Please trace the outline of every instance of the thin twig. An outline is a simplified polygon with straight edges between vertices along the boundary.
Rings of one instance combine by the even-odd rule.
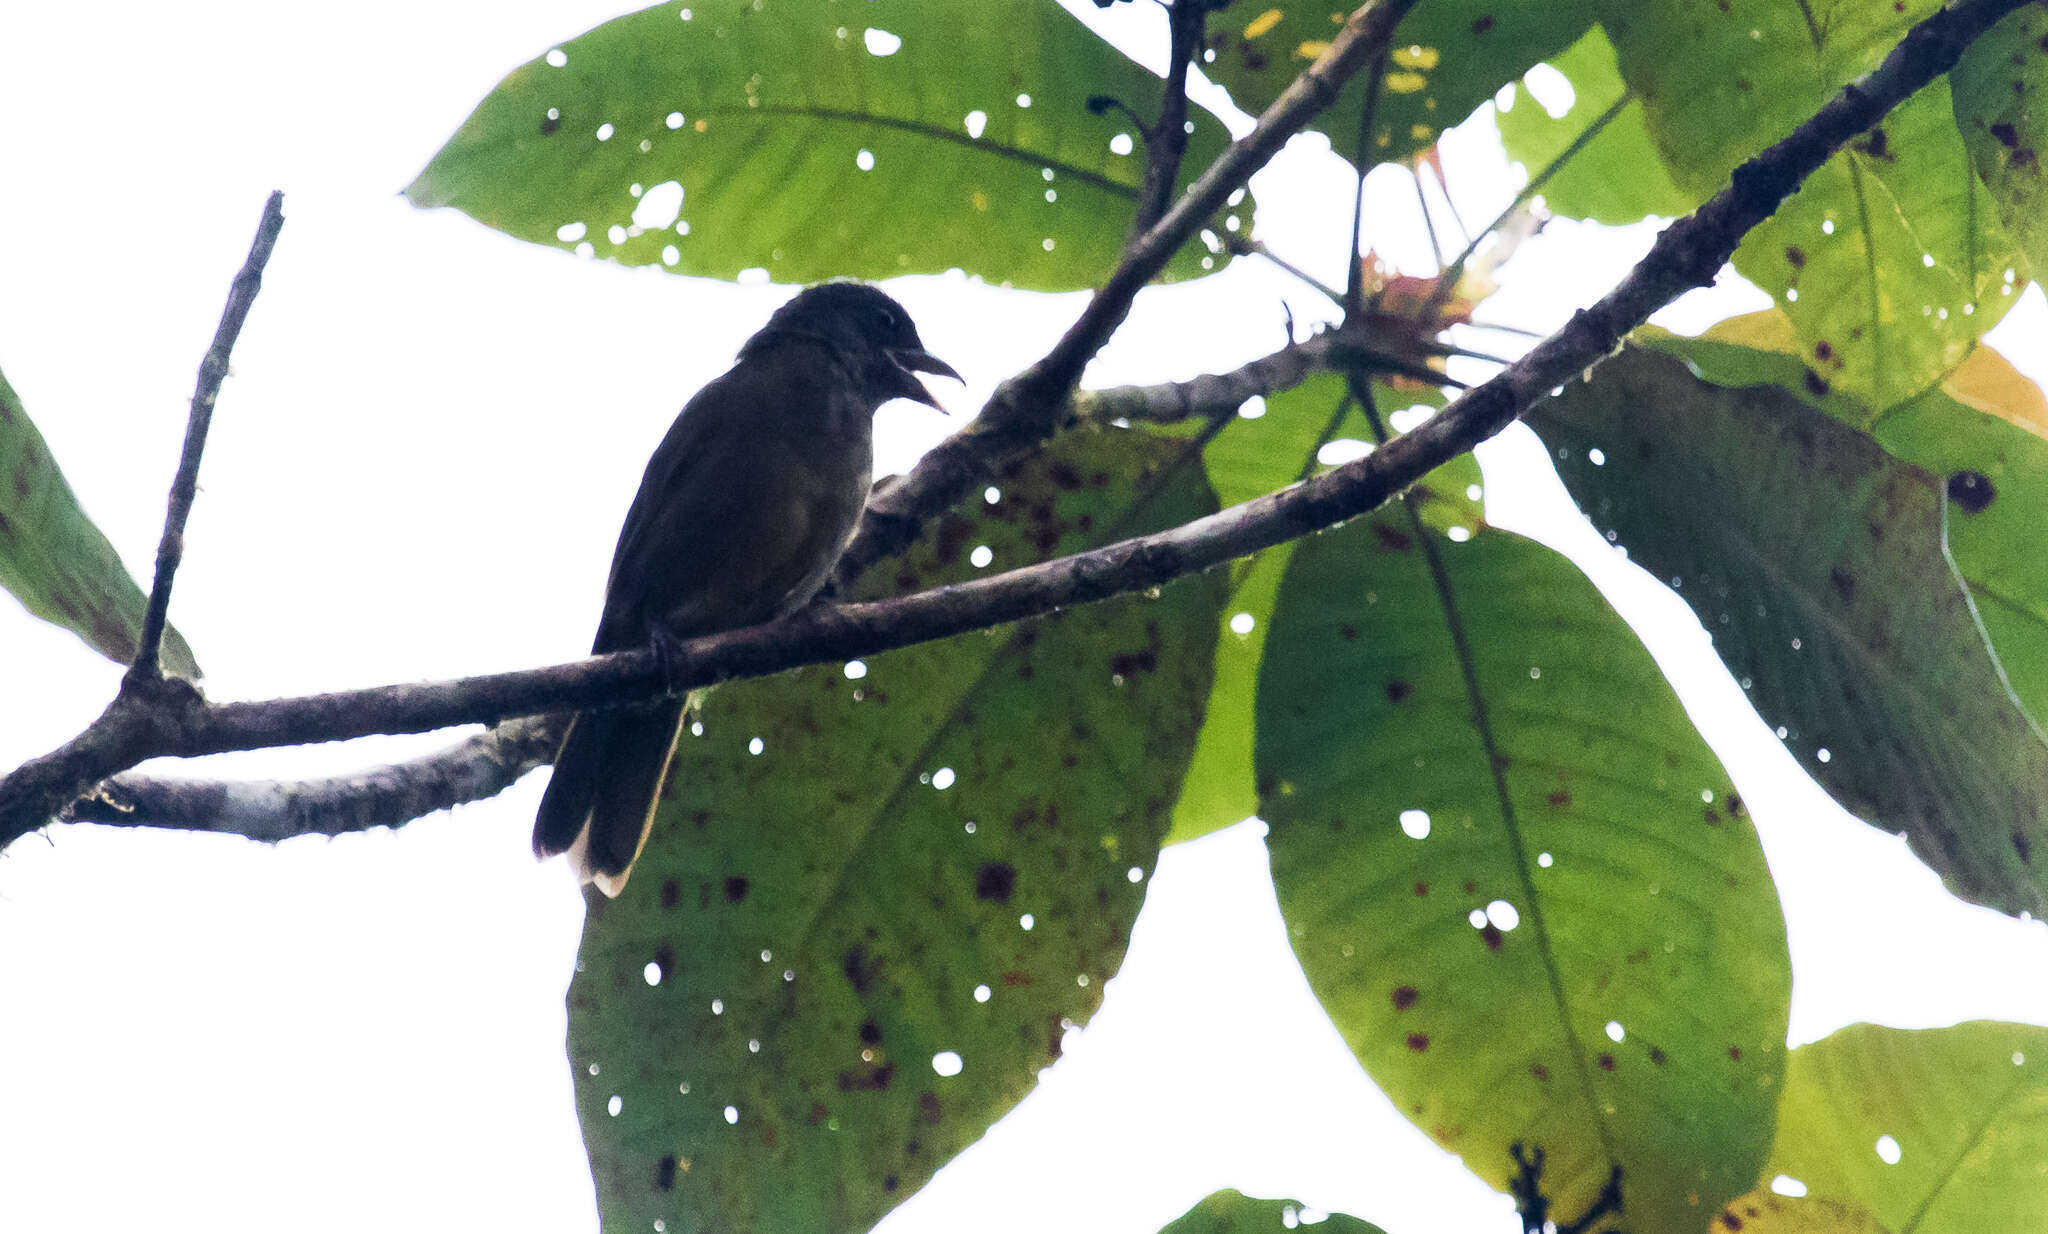
[[[1387,55],[1383,52],[1374,60],[1361,110],[1358,130],[1356,179],[1346,268],[1347,279],[1341,303],[1346,321],[1355,321],[1364,309],[1364,261],[1360,251],[1363,229],[1364,193],[1368,171],[1371,166],[1368,155],[1387,63]]]
[[[284,221],[281,192],[273,191],[267,200],[257,232],[243,266],[234,279],[212,343],[201,362],[181,456],[168,499],[165,523],[156,556],[154,579],[143,618],[136,657],[126,677],[131,684],[153,682],[161,678],[160,651],[174,578],[182,557],[184,531],[196,493],[198,473],[214,405],[229,369],[232,350],[261,285],[262,275]]]
[[[2028,0],[1962,0],[1918,23],[1876,69],[1846,86],[1791,134],[1737,168],[1728,187],[1662,233],[1646,255],[1614,289],[1506,369],[1383,449],[1294,485],[1166,531],[956,585],[877,602],[819,606],[771,623],[684,642],[659,661],[651,650],[636,650],[523,672],[248,703],[210,703],[191,693],[172,707],[139,709],[121,698],[79,736],[0,780],[0,847],[44,824],[98,782],[147,758],[326,741],[632,703],[724,680],[861,657],[1158,586],[1363,514],[1508,425],[1546,393],[1577,378],[1614,350],[1627,333],[1680,294],[1710,284],[1739,242],[1839,148],[1955,64],[1970,41]]]
[[[1158,120],[1145,131],[1147,165],[1130,235],[1133,243],[1156,224],[1170,203],[1187,143],[1187,79],[1191,61],[1201,51],[1208,7],[1206,0],[1177,0],[1167,8],[1170,49],[1164,91]]]

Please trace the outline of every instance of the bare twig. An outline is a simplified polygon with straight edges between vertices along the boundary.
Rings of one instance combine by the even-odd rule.
[[[1155,226],[1170,202],[1187,143],[1187,76],[1192,59],[1201,51],[1208,7],[1207,0],[1176,0],[1167,9],[1170,47],[1163,99],[1157,121],[1145,130],[1147,165],[1131,231],[1132,243]]]
[[[181,456],[168,499],[165,523],[156,556],[154,579],[143,618],[136,657],[127,675],[130,684],[152,682],[161,678],[160,649],[165,629],[171,589],[182,555],[184,530],[196,493],[198,472],[214,405],[229,369],[232,350],[261,285],[262,275],[283,224],[282,192],[271,192],[246,260],[234,280],[212,343],[201,362]]]
[[[1653,312],[1693,287],[1708,285],[1745,234],[1770,215],[1804,178],[1891,108],[1953,66],[1971,40],[2028,0],[1962,0],[1919,22],[1877,68],[1846,87],[1789,135],[1735,170],[1731,184],[1687,218],[1670,225],[1623,282],[1519,360],[1411,432],[1357,461],[1182,526],[989,577],[878,602],[818,606],[776,622],[684,642],[660,663],[650,650],[634,650],[536,670],[253,703],[210,703],[189,692],[165,706],[135,707],[122,698],[75,739],[0,780],[0,846],[42,825],[104,778],[154,755],[190,755],[403,732],[634,702],[731,678],[759,676],[804,664],[851,659],[1157,586],[1366,513],[1451,458],[1498,432],[1544,395],[1596,365]]]
[[[859,530],[835,574],[835,586],[843,587],[870,565],[909,544],[927,519],[956,503],[1004,462],[1046,438],[1059,427],[1059,416],[1084,367],[1123,322],[1138,291],[1162,270],[1175,251],[1297,133],[1330,104],[1345,81],[1388,45],[1396,24],[1418,0],[1369,0],[1354,12],[1323,54],[1303,72],[1261,116],[1251,133],[1224,152],[1149,231],[1130,242],[1118,267],[1066,334],[1044,358],[997,389],[974,422],[927,453],[906,477],[871,500]]]

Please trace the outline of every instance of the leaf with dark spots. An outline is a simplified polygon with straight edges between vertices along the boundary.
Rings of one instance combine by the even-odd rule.
[[[134,659],[146,599],[109,541],[81,508],[46,443],[4,376],[0,376],[0,473],[12,478],[0,495],[0,587],[11,593],[33,616],[70,630],[106,658],[125,665]],[[199,670],[184,639],[174,629],[166,631],[160,657],[166,672],[197,678]]]
[[[1806,256],[1803,250],[1795,245],[1786,246],[1785,255],[1787,263],[1795,268],[1803,268],[1806,263]]]
[[[655,1188],[663,1193],[673,1190],[676,1180],[678,1161],[674,1154],[665,1154],[658,1160],[654,1182]]]
[[[1402,986],[1396,988],[1392,993],[1392,1002],[1395,1010],[1405,1010],[1415,1005],[1419,998],[1419,992],[1412,986]]]
[[[538,58],[511,69],[404,192],[417,207],[452,207],[520,239],[691,276],[731,279],[756,266],[779,284],[804,284],[841,276],[873,280],[959,268],[991,283],[1046,291],[1091,288],[1117,260],[1130,211],[1142,192],[1146,159],[1118,156],[1110,143],[1131,125],[1120,113],[1090,114],[1090,94],[1116,96],[1143,115],[1158,115],[1164,84],[1053,3],[1008,4],[1001,22],[963,22],[955,11],[918,5],[893,6],[880,18],[899,42],[886,59],[863,50],[863,25],[832,0],[777,0],[773,5],[697,4],[688,21],[669,3],[617,17],[557,46],[566,64]],[[1231,138],[1215,114],[1191,105],[1182,186],[1223,151]],[[1165,280],[1191,279],[1228,264],[1230,253],[1191,239],[1170,259]],[[1030,95],[1032,108],[996,106],[991,90]],[[1251,231],[1252,202],[1232,205],[1240,230]],[[986,108],[986,128],[965,132],[961,118]],[[676,204],[648,218],[664,184]]]
[[[570,1061],[605,1225],[697,1234],[729,1230],[866,1230],[1029,1093],[1066,1024],[1086,1023],[1121,962],[1193,745],[1223,612],[1222,573],[1167,587],[1157,599],[1131,596],[1008,628],[867,657],[868,677],[849,683],[836,663],[721,687],[704,700],[701,737],[686,729],[653,831],[624,895],[589,916],[571,996]],[[900,570],[921,589],[975,576],[966,549],[986,543],[1006,566],[1031,563],[1038,523],[997,513],[1042,508],[1058,554],[1180,523],[1216,508],[1199,469],[1160,472],[1180,447],[1133,432],[1080,430],[1016,466],[994,507],[977,497],[910,549],[848,588],[851,600],[887,596]],[[1106,664],[1112,649],[1152,649],[1156,666],[1112,687]],[[650,988],[642,971],[660,941],[689,959]],[[663,1203],[645,1182],[669,1154],[690,1162]],[[1101,469],[1110,481],[1062,490],[1048,472],[1061,461],[1083,479]],[[968,1060],[959,1075],[934,1076],[929,1061],[941,1049]],[[691,903],[688,914],[661,910],[670,879]],[[972,998],[983,983],[1002,991],[986,1004]]]
[[[673,877],[668,877],[662,881],[660,893],[660,904],[663,909],[672,909],[678,906],[680,899],[680,885],[679,880]]]
[[[1653,1065],[1663,1066],[1667,1061],[1667,1056],[1664,1051],[1660,1048],[1652,1046],[1648,1053],[1649,1059]]]
[[[723,883],[724,898],[730,903],[739,903],[745,900],[749,894],[750,882],[745,876],[728,876]]]
[[[1598,1066],[1604,1071],[1614,1071],[1616,1067],[1615,1057],[1610,1053],[1603,1053],[1598,1056]]]
[[[1877,827],[1904,834],[1915,851],[1963,898],[2011,913],[2048,911],[2048,873],[2017,860],[2009,835],[2048,836],[2048,796],[2035,786],[2048,785],[2048,748],[2012,695],[1943,541],[1970,521],[1944,518],[1944,482],[1888,452],[1880,442],[1771,384],[1729,389],[1702,380],[1677,358],[1630,348],[1535,410],[1531,424],[1561,455],[1558,472],[1581,507],[1654,575],[1686,578],[1684,597],[1715,633],[1715,648],[1805,769],[1844,806]],[[1900,453],[1944,448],[1929,439],[1972,431],[1953,417],[1906,407],[1890,412],[1881,430]],[[1658,463],[1624,467],[1625,447],[1598,469],[1580,461],[1594,442],[1609,448],[1641,437],[1661,442]],[[1881,538],[1857,533],[1882,526]]]
[[[1385,689],[1387,698],[1390,703],[1398,704],[1404,701],[1412,692],[1413,687],[1406,681],[1398,678],[1391,678],[1386,682]]]
[[[1586,5],[1575,3],[1501,3],[1497,0],[1433,0],[1415,6],[1395,29],[1392,46],[1424,53],[1393,59],[1388,75],[1395,88],[1383,90],[1376,103],[1374,129],[1360,150],[1359,120],[1370,74],[1357,73],[1309,127],[1327,135],[1340,156],[1370,163],[1404,160],[1432,146],[1442,130],[1463,120],[1503,86],[1517,81],[1530,68],[1569,46],[1592,21]],[[1331,16],[1357,7],[1316,0],[1262,0],[1255,6],[1238,5],[1217,21],[1237,23],[1213,61],[1200,65],[1206,75],[1229,91],[1237,106],[1256,115],[1272,103],[1338,29]],[[1248,22],[1256,37],[1243,37]]]
[[[1722,1202],[1752,1185],[1766,1148],[1781,1049],[1730,1078],[1695,1041],[1704,1028],[1696,1008],[1711,1001],[1717,1032],[1737,1023],[1743,1041],[1783,1043],[1791,988],[1784,929],[1760,844],[1746,822],[1701,826],[1702,789],[1719,796],[1733,789],[1643,646],[1573,565],[1544,547],[1485,524],[1458,543],[1394,506],[1297,545],[1280,588],[1260,680],[1256,753],[1273,875],[1287,934],[1312,989],[1363,1066],[1400,1109],[1497,1187],[1512,1178],[1511,1144],[1543,1144],[1552,1156],[1559,1211],[1584,1211],[1616,1163],[1642,1184],[1630,1197],[1630,1228],[1683,1230],[1698,1214],[1692,1203]],[[1602,1071],[1593,1063],[1610,1017],[1672,1051],[1670,1065]],[[1503,1041],[1550,1068],[1548,1080],[1498,1068]],[[1388,995],[1387,974],[1428,995],[1426,1014]],[[1378,523],[1409,536],[1413,552],[1380,552]],[[1413,686],[1404,704],[1388,697],[1390,675]],[[1428,1050],[1409,1049],[1408,1034],[1427,1028]],[[1463,640],[1452,637],[1445,595],[1459,617]],[[1343,622],[1360,629],[1355,642],[1333,636]],[[1618,468],[1623,450],[1607,444],[1607,470]]]
[[[1412,550],[1413,542],[1408,533],[1390,524],[1377,521],[1373,523],[1373,533],[1376,541],[1382,548],[1397,552],[1406,552]]]
[[[1420,1053],[1428,1050],[1430,1043],[1430,1039],[1428,1035],[1420,1033],[1408,1033],[1405,1040],[1408,1049],[1413,1052]]]

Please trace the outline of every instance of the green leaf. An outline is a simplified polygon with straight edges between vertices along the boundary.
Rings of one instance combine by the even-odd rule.
[[[1780,350],[1796,346],[1781,315],[1769,311],[1726,321],[1702,338],[1688,339],[1645,330],[1639,337],[1646,345],[1685,358],[1699,375],[1723,387],[1774,384],[1850,426],[1866,428],[1888,453],[1944,479],[1958,499],[1948,507],[1946,538],[1956,569],[1968,585],[1980,619],[2015,694],[2032,716],[2048,715],[2048,573],[2038,569],[2038,529],[2048,523],[2048,408],[2039,389],[1993,350],[1981,343],[1961,367],[1939,386],[1880,412],[1824,387],[1798,357]]]
[[[1298,1221],[1302,1205],[1295,1201],[1247,1197],[1231,1188],[1212,1193],[1182,1216],[1161,1229],[1160,1234],[1270,1234],[1304,1228],[1318,1234],[1382,1234],[1379,1227],[1344,1214],[1332,1214],[1320,1223],[1309,1225]]]
[[[1090,1017],[1120,962],[1193,745],[1208,684],[1223,580],[1207,575],[1163,590],[875,657],[859,671],[824,665],[715,691],[701,714],[702,735],[684,734],[653,836],[622,898],[593,902],[571,996],[569,1053],[606,1228],[777,1231],[866,1229],[1023,1097],[1059,1052],[1063,1029]],[[1198,517],[1216,507],[1197,466],[1171,466],[1182,450],[1134,432],[1076,433],[998,479],[1000,501],[944,515],[906,558],[883,564],[855,588],[865,598],[972,577],[974,549],[990,546],[996,570]]]
[[[2040,151],[2048,145],[2048,105],[2040,101],[2048,80],[2041,52],[2048,37],[2048,14],[2031,4],[2011,14],[1971,45],[1951,74],[1955,120],[1978,174],[1988,188],[1999,215],[2035,266],[2048,257],[2048,196],[2044,196]]]
[[[610,21],[512,71],[405,191],[416,206],[451,206],[528,241],[590,251],[628,265],[660,264],[678,273],[730,278],[757,266],[782,283],[846,276],[872,279],[958,267],[989,280],[1042,291],[1093,287],[1116,262],[1143,178],[1145,155],[1136,124],[1116,109],[1090,113],[1091,96],[1112,97],[1146,117],[1158,114],[1162,81],[1124,57],[1050,0],[1006,4],[999,23],[967,0],[780,0],[767,4],[693,4],[665,4]],[[1195,107],[1181,181],[1190,180],[1229,143],[1221,121]],[[1166,279],[1195,277],[1228,261],[1219,242],[1190,243],[1166,268]],[[1230,213],[1249,235],[1251,206],[1243,202]]]
[[[1771,385],[1728,390],[1700,381],[1678,360],[1631,347],[1538,408],[1530,421],[1556,452],[1560,474],[1582,509],[1653,575],[1676,582],[1768,724],[1778,727],[1795,757],[1844,806],[1875,825],[1902,833],[1956,895],[2009,912],[2048,910],[2048,877],[2033,858],[2048,836],[2040,790],[2048,781],[2048,749],[2010,694],[1943,548],[1944,486],[1940,479],[1889,456],[1872,440]]]
[[[134,661],[146,599],[106,537],[82,510],[49,449],[4,375],[0,375],[0,481],[0,583],[33,615],[74,632],[93,649],[123,666]],[[200,676],[192,651],[175,629],[166,629],[161,651],[162,666],[171,673],[193,678]]]
[[[1589,26],[1590,14],[1579,0],[1547,0],[1543,3],[1501,4],[1485,0],[1433,0],[1415,7],[1397,28],[1383,92],[1375,116],[1372,163],[1402,160],[1433,145],[1446,127],[1453,126],[1534,65],[1565,50]],[[1206,75],[1226,88],[1239,107],[1254,113],[1264,110],[1325,48],[1355,6],[1326,0],[1241,0],[1210,20],[1210,57],[1202,66]],[[1328,135],[1336,152],[1358,163],[1358,134],[1370,71],[1359,73],[1309,127]]]
[[[1749,1189],[1767,1150],[1791,984],[1783,923],[1760,847],[1737,797],[1645,650],[1574,566],[1533,542],[1488,527],[1458,544],[1391,508],[1299,544],[1282,587],[1257,696],[1259,790],[1282,912],[1309,983],[1369,1073],[1415,1123],[1495,1187],[1514,1178],[1513,1144],[1546,1151],[1545,1190],[1563,1215],[1586,1211],[1616,1166],[1622,1168],[1627,1229],[1697,1229],[1702,1209]],[[1451,625],[1428,553],[1439,555],[1457,616]]]
[[[1945,79],[1921,91],[1828,161],[1773,216],[1749,234],[1733,258],[1737,269],[1784,307],[1827,384],[1859,392],[1881,407],[1924,389],[1962,361],[1970,346],[2011,305],[2001,280],[2019,254],[1996,222],[1953,121]],[[1603,22],[1616,48],[1623,78],[1645,102],[1645,117],[1673,182],[1698,200],[1720,189],[1738,163],[1791,131],[1844,84],[1872,68],[1939,0],[1818,6],[1766,0],[1731,0],[1716,4],[1655,5],[1603,0]]]
[[[1769,1171],[1804,1181],[1811,1194],[1854,1200],[1892,1229],[1923,1234],[1973,1234],[2040,1229],[2048,1204],[2048,1028],[1978,1020],[1941,1029],[1903,1030],[1858,1023],[1791,1052]]]
[[[1946,81],[1937,81],[1914,96],[1807,179],[1805,186],[1745,239],[1733,258],[1736,269],[1774,297],[1792,319],[1823,380],[1883,406],[1917,393],[1960,365],[1975,342],[2013,303],[2012,284],[2003,277],[2023,259],[1995,220],[1954,127]]]
[[[1678,189],[1665,170],[1646,125],[1643,104],[1621,81],[1613,46],[1597,25],[1566,51],[1548,61],[1572,84],[1575,99],[1563,116],[1553,117],[1524,85],[1516,83],[1511,106],[1497,113],[1497,125],[1509,157],[1523,164],[1532,178],[1559,163],[1540,191],[1547,208],[1556,214],[1614,225],[1632,224],[1648,216],[1679,217],[1696,207],[1704,197]],[[1618,105],[1621,109],[1601,123],[1607,112]]]
[[[1231,589],[1218,639],[1215,676],[1195,754],[1177,804],[1169,843],[1182,843],[1244,820],[1257,810],[1253,767],[1254,703],[1259,667],[1281,578],[1295,546],[1290,541],[1231,566]],[[1314,456],[1326,433],[1332,441],[1371,441],[1369,424],[1355,406],[1349,406],[1331,429],[1334,414],[1349,403],[1343,376],[1320,372],[1300,385],[1269,397],[1260,417],[1231,423],[1204,450],[1204,465],[1223,505],[1235,504],[1286,486],[1316,468]],[[1434,472],[1411,492],[1426,503],[1431,516],[1472,526],[1481,521],[1479,505],[1466,493],[1480,479],[1476,462],[1466,455]],[[1445,400],[1439,391],[1375,386],[1375,398],[1383,408],[1441,407]],[[1175,438],[1191,436],[1200,426],[1175,425],[1157,430]]]

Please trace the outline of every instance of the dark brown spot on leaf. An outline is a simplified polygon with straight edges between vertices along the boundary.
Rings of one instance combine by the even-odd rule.
[[[857,944],[848,950],[843,959],[843,972],[857,994],[866,994],[880,970],[882,962],[879,958],[870,956],[863,944]]]
[[[1372,526],[1376,537],[1383,548],[1393,551],[1405,552],[1412,548],[1412,540],[1407,534],[1383,522],[1373,522]]]
[[[1649,1052],[1649,1059],[1655,1065],[1661,1066],[1665,1064],[1667,1060],[1667,1056],[1661,1048],[1653,1046]]]
[[[1614,1056],[1608,1053],[1603,1053],[1598,1056],[1597,1062],[1600,1069],[1607,1071],[1615,1071],[1616,1063]]]
[[[2023,864],[2031,864],[2031,840],[2024,832],[2015,829],[2010,834],[2012,845]]]
[[[1489,921],[1480,931],[1481,937],[1489,950],[1497,952],[1501,950],[1502,944],[1502,932]]]
[[[1392,703],[1399,704],[1412,693],[1412,686],[1404,680],[1398,678],[1388,679],[1385,687],[1388,700]]]
[[[1409,1049],[1414,1052],[1424,1052],[1429,1048],[1430,1040],[1426,1034],[1418,1033],[1407,1034],[1406,1042]]]
[[[664,1155],[657,1163],[654,1182],[656,1189],[665,1192],[672,1190],[675,1184],[678,1162],[674,1155]]]
[[[679,881],[672,876],[664,880],[660,890],[660,904],[663,909],[672,909],[678,907],[680,896]]]
[[[1731,1060],[1737,1062],[1741,1061],[1743,1054],[1741,1048],[1737,1045],[1731,1045],[1728,1049],[1728,1055]]]
[[[1560,808],[1567,806],[1572,802],[1571,794],[1567,790],[1559,788],[1547,794],[1546,801],[1550,806]]]
[[[1949,499],[1967,514],[1977,514],[1989,506],[1995,498],[1995,490],[1990,478],[1982,473],[1971,470],[1961,470],[1950,474],[1946,486]]]
[[[1412,986],[1401,986],[1393,990],[1391,995],[1393,1007],[1397,1010],[1405,1010],[1415,1005],[1419,998],[1419,992]]]
[[[882,1038],[882,1034],[878,1024],[871,1015],[860,1024],[857,1031],[860,1040],[864,1045],[872,1046],[880,1044]]]
[[[1852,603],[1856,588],[1856,580],[1854,574],[1842,566],[1834,566],[1830,572],[1830,583],[1842,604],[1846,606]]]
[[[1719,1218],[1720,1223],[1729,1231],[1733,1232],[1740,1231],[1744,1228],[1744,1222],[1731,1210],[1724,1209]]]
[[[1788,263],[1796,269],[1805,267],[1807,258],[1802,249],[1797,246],[1788,246],[1785,250],[1785,257]]]
[[[984,862],[977,870],[974,893],[979,900],[1007,903],[1013,894],[1016,880],[1016,869],[1010,863],[1002,861]]]
[[[841,1091],[887,1091],[893,1079],[894,1063],[886,1063],[879,1066],[857,1070],[841,1071],[836,1078]]]
[[[1824,397],[1831,392],[1831,385],[1819,373],[1808,367],[1803,373],[1802,383],[1807,392],[1815,398]]]
[[[749,893],[750,883],[745,876],[731,876],[724,880],[723,889],[726,900],[731,903],[737,903],[745,900]]]
[[[1533,1063],[1530,1068],[1531,1075],[1541,1082],[1547,1083],[1550,1078],[1549,1069],[1542,1063]]]

